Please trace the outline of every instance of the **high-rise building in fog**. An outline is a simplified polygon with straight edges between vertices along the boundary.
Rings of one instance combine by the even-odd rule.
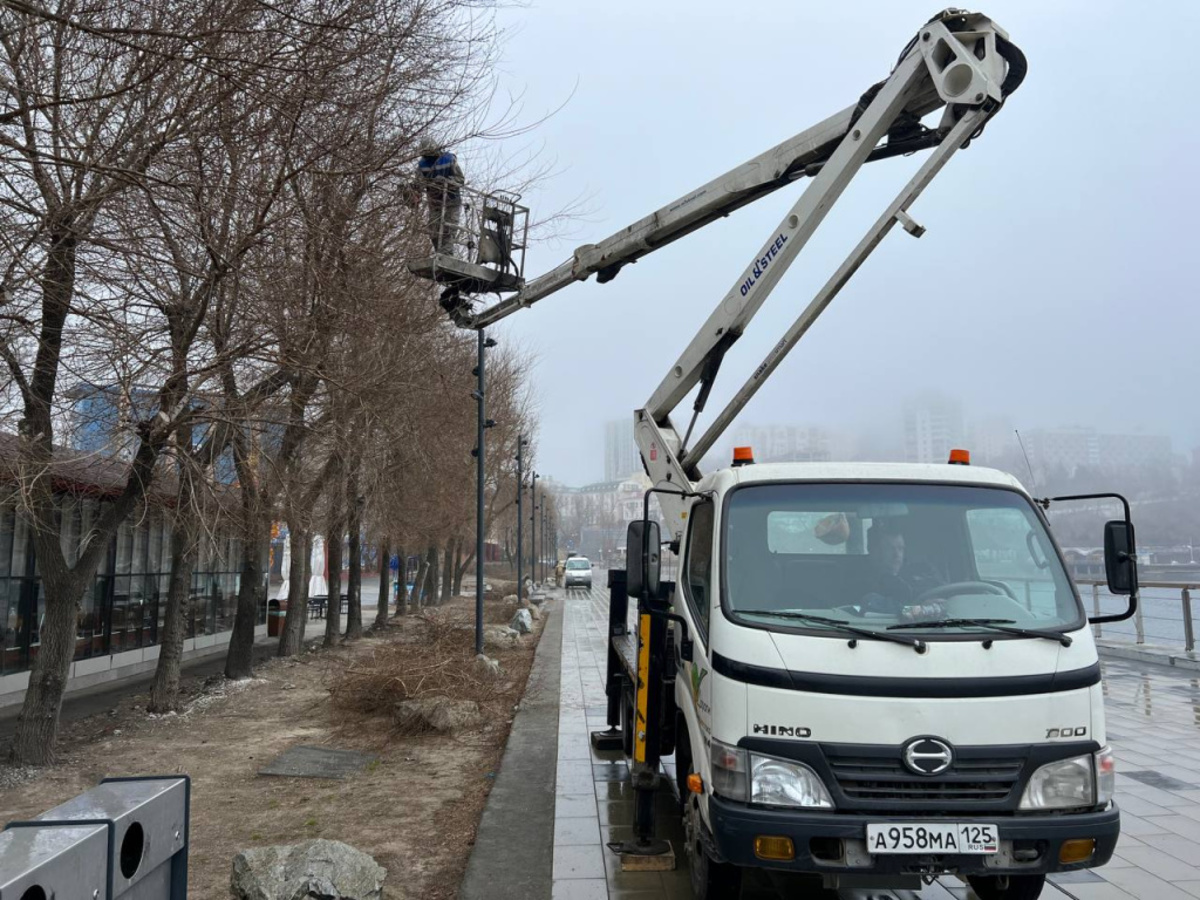
[[[642,471],[640,455],[634,440],[633,419],[632,416],[623,419],[610,421],[605,424],[605,481],[617,481]]]
[[[1115,470],[1153,465],[1165,466],[1170,464],[1173,455],[1170,436],[1111,433],[1102,433],[1093,428],[1062,428],[1058,429],[1035,429],[1023,434],[1031,464],[1045,473],[1060,469],[1071,475],[1080,467],[1101,470]]]
[[[905,403],[904,414],[905,453],[908,462],[927,463],[946,463],[950,449],[964,446],[966,432],[961,403],[954,398],[931,392],[911,398]]]

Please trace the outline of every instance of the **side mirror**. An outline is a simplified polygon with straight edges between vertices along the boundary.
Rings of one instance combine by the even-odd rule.
[[[1122,520],[1106,522],[1104,534],[1104,556],[1107,584],[1110,592],[1117,595],[1130,595],[1135,593],[1137,588],[1136,561],[1132,525]]]
[[[656,596],[658,591],[660,570],[660,532],[658,523],[654,521],[638,520],[629,523],[627,534],[626,564],[627,576],[627,594],[633,597]]]

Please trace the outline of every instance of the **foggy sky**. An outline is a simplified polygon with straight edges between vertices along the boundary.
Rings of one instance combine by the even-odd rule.
[[[961,398],[968,419],[1004,414],[1018,428],[1076,425],[1173,435],[1177,453],[1200,444],[1200,420],[1194,402],[1200,355],[1200,316],[1194,296],[1198,134],[1189,55],[1165,34],[1190,35],[1200,19],[1200,3],[1175,0],[1156,6],[1153,24],[1132,15],[1132,3],[993,0],[985,8],[1029,58],[1029,76],[980,139],[955,157],[910,211],[929,231],[918,241],[895,229],[745,410],[739,422],[805,424],[869,430],[892,427],[907,395],[935,386]],[[710,0],[613,0],[603,3],[545,0],[505,12],[501,23],[514,31],[505,49],[503,87],[521,94],[527,120],[570,102],[532,135],[560,172],[526,199],[542,216],[588,194],[593,212],[563,241],[530,249],[525,275],[532,278],[564,260],[577,244],[594,242],[855,101],[866,88],[886,75],[908,38],[938,9],[937,4],[875,0],[854,3],[766,2],[750,5]],[[614,282],[577,284],[508,319],[492,333],[535,354],[541,421],[537,469],[571,485],[603,476],[603,423],[639,408],[805,186],[803,180],[624,269]],[[705,417],[711,420],[921,162],[911,157],[865,167],[724,362]],[[674,415],[678,424],[690,414],[690,399]]]

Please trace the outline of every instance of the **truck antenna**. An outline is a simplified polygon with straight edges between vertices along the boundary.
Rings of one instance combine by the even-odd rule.
[[[1037,480],[1031,465],[1027,452],[1020,434],[1019,429],[1014,429],[1015,434],[1030,476],[1031,484],[1034,490],[1034,493],[1038,493]]]

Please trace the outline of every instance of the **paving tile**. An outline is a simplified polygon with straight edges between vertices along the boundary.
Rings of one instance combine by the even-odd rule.
[[[555,846],[580,845],[598,845],[601,840],[601,833],[597,817],[581,817],[577,818],[557,818],[555,822],[554,841]]]
[[[1186,816],[1178,815],[1174,816],[1159,816],[1147,818],[1146,822],[1195,841],[1200,842],[1200,821]],[[1197,857],[1198,864],[1200,864],[1200,857]]]
[[[1124,775],[1146,785],[1166,791],[1173,792],[1195,789],[1195,785],[1163,773],[1160,769],[1140,770],[1125,771]]]
[[[600,823],[602,827],[611,825],[620,826],[632,826],[634,815],[634,805],[632,801],[626,802],[612,802],[598,801],[596,805]]]
[[[556,881],[552,884],[551,900],[609,900],[607,884],[604,878],[597,878],[593,879],[580,879]]]
[[[1140,817],[1146,817],[1160,815],[1171,815],[1170,807],[1165,807],[1148,801],[1137,795],[1122,792],[1118,792],[1116,798],[1117,804],[1123,813],[1127,812]]]
[[[593,776],[596,781],[612,782],[625,781],[629,780],[630,776],[629,767],[623,762],[593,764]]]
[[[556,819],[576,817],[595,817],[597,813],[597,806],[594,794],[560,794],[556,796],[555,815]]]
[[[554,880],[605,878],[605,869],[602,849],[598,844],[589,846],[556,846],[554,850],[553,875]]]
[[[1153,787],[1141,785],[1127,788],[1119,792],[1118,799],[1127,804],[1130,798],[1167,808],[1192,805],[1192,801],[1168,791]],[[1136,813],[1142,815],[1149,815],[1152,813]]]
[[[1196,897],[1200,898],[1200,881],[1184,881],[1180,882],[1176,882],[1174,886],[1183,890],[1191,894]]]
[[[587,776],[570,775],[564,776],[560,774],[557,779],[555,789],[557,795],[581,795],[589,792],[594,793],[594,782]]]
[[[1191,895],[1160,878],[1141,868],[1114,869],[1105,873],[1107,880],[1139,900],[1191,900]],[[1083,894],[1077,894],[1082,900]]]
[[[1123,856],[1138,868],[1167,881],[1200,879],[1200,870],[1168,853],[1151,846],[1142,848],[1130,848],[1123,851]],[[1108,880],[1119,882],[1119,874],[1132,871],[1118,869],[1108,874]],[[1168,839],[1159,837],[1155,839],[1156,844]]]
[[[1049,876],[1049,880],[1059,884],[1077,884],[1101,882],[1105,880],[1097,873],[1089,869],[1082,869],[1068,872],[1054,873]]]
[[[1168,811],[1162,808],[1163,815],[1143,818],[1128,811],[1122,805],[1121,812],[1121,831],[1122,837],[1127,835],[1134,836],[1142,836],[1169,833],[1170,829],[1163,825],[1157,824],[1157,819],[1170,817]]]
[[[1178,835],[1159,835],[1154,837],[1152,848],[1166,853],[1194,868],[1200,864],[1200,843]],[[1200,870],[1197,870],[1196,878],[1200,880]]]

